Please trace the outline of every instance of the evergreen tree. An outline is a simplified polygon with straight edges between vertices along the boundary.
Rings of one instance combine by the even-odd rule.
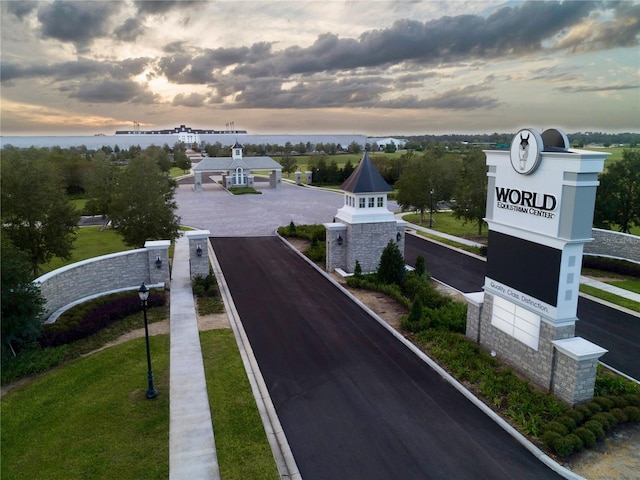
[[[390,240],[382,253],[377,272],[378,279],[383,283],[394,284],[401,285],[405,275],[405,264],[403,256],[398,247],[396,242]]]

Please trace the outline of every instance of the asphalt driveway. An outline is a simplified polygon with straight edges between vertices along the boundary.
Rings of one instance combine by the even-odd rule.
[[[276,237],[212,238],[212,244],[301,473],[305,480],[318,479],[533,479],[560,478],[525,449],[318,272]]]

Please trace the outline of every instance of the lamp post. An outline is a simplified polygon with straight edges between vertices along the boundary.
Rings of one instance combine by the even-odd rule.
[[[432,228],[433,222],[433,199],[434,189],[431,189],[430,192],[430,217],[429,228]]]
[[[149,294],[149,290],[143,282],[138,290],[138,294],[143,306],[144,324],[145,328],[146,350],[148,369],[148,389],[146,393],[146,398],[151,399],[156,398],[158,394],[154,386],[150,352],[148,328],[147,313],[147,301]]]

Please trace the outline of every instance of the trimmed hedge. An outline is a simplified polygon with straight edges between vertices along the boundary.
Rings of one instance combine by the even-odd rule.
[[[92,335],[111,324],[131,315],[142,311],[142,304],[136,292],[120,294],[94,300],[78,306],[66,312],[53,325],[46,325],[38,341],[42,348],[54,347],[68,344]],[[147,301],[148,308],[160,307],[165,305],[165,295],[151,292]]]
[[[585,254],[583,257],[582,268],[599,270],[618,274],[627,276],[640,277],[640,264],[623,260],[604,257],[593,256]]]

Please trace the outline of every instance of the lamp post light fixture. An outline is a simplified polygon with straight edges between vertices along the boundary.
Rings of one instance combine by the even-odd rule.
[[[434,189],[431,189],[430,192],[430,217],[429,228],[432,228],[433,224],[433,199]]]
[[[339,234],[337,238],[337,240],[336,240],[338,245],[342,245],[343,243],[343,239],[341,235]]]
[[[156,398],[158,394],[154,386],[150,352],[148,328],[147,311],[147,301],[149,294],[149,290],[143,282],[138,291],[138,295],[142,303],[143,309],[146,344],[146,349],[148,372],[148,389],[146,393],[146,398],[151,399]]]
[[[398,241],[399,243],[402,238],[402,236],[400,232],[397,232],[396,239],[397,243]]]
[[[198,257],[201,257],[202,255],[202,249],[201,244],[197,244],[196,247],[196,253]]]
[[[155,263],[157,269],[161,269],[162,265],[162,261],[159,254],[157,257]]]

